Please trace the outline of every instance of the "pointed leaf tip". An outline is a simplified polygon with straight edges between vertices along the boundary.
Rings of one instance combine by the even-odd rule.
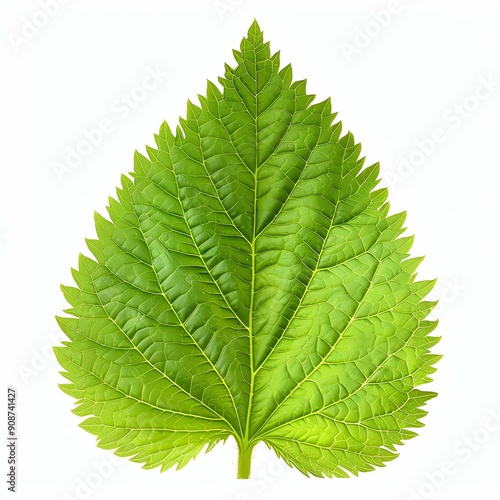
[[[255,19],[250,27],[248,31],[247,38],[249,42],[253,45],[261,45],[263,42],[263,33],[256,19]]]
[[[254,20],[251,25],[248,32],[250,35],[250,33],[257,34],[262,33],[262,31],[256,19],[254,17]]]

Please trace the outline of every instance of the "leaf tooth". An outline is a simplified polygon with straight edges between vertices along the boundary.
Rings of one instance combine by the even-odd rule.
[[[328,120],[329,124],[327,125],[326,124],[328,122],[325,122],[325,125],[330,126],[333,120],[336,116],[337,114],[336,112],[332,112],[332,106],[331,99],[332,98],[328,97],[327,98],[320,102],[315,105],[318,106],[318,109],[321,109],[321,114],[323,118]]]
[[[74,287],[65,285],[60,285],[60,288],[65,298],[69,304],[73,306],[83,304],[79,296],[80,290]],[[69,309],[64,310],[65,314]],[[70,312],[69,314],[76,315]],[[58,320],[58,317],[55,318]]]
[[[445,355],[438,354],[434,354],[430,353],[429,356],[429,366],[432,370],[432,373],[435,373],[437,370],[438,369],[434,366],[433,365],[440,361],[444,356]],[[435,337],[433,338],[437,338],[439,340],[440,338]]]
[[[438,303],[437,299],[436,301],[422,301],[417,305],[416,305],[414,314],[417,319],[424,320],[436,306]]]
[[[322,101],[312,104],[309,109],[314,112],[318,113],[319,114],[323,117],[329,118],[331,115],[331,102],[330,98],[327,98]]]
[[[67,346],[54,346],[53,349],[55,355],[58,361],[60,362],[67,358],[66,357],[63,353],[63,351],[67,349]]]
[[[395,244],[397,249],[396,251],[401,254],[405,254],[406,255],[410,250],[413,245],[415,238],[414,234],[409,236],[405,236],[405,237],[398,238],[395,240]],[[401,228],[401,232],[399,234],[403,233],[404,232],[403,228]]]
[[[411,275],[412,275],[413,280],[416,276],[416,274],[411,274],[416,271],[417,267],[421,264],[425,257],[423,256],[418,256],[420,257],[415,257],[404,259],[401,263],[402,269],[406,272]]]
[[[79,288],[81,290],[85,289],[85,286],[89,280],[88,275],[74,268],[70,268],[70,271],[73,279]]]
[[[185,139],[185,134],[183,129],[179,123],[176,127],[176,139],[181,140]],[[181,118],[179,118],[179,121],[180,123],[184,120]]]
[[[147,174],[150,170],[151,166],[151,161],[143,155],[136,149],[134,152],[134,170],[138,176],[147,176]]]
[[[206,453],[210,452],[219,442],[219,440],[212,440],[207,446],[205,452]],[[227,440],[227,436],[224,440],[225,441]]]
[[[75,415],[82,417],[88,415],[92,412],[93,402],[87,401],[84,399],[80,399],[75,402],[80,405],[78,407],[71,410]],[[73,397],[77,397],[74,394]]]
[[[58,384],[59,388],[65,393],[70,396],[75,397],[77,392],[74,388],[74,384]],[[68,372],[60,372],[60,373],[63,377],[68,379],[71,380],[68,375],[69,375]]]
[[[193,141],[196,145],[197,131],[197,125],[195,120],[191,116],[188,116],[188,119],[182,118],[179,119],[179,123],[182,130],[184,136],[184,140],[189,141]],[[189,115],[189,111],[188,114]]]
[[[77,339],[81,337],[81,335],[78,330],[79,319],[75,317],[71,318],[57,316],[56,320],[61,329],[71,341],[75,341]]]
[[[208,100],[206,97],[200,94],[197,94],[198,99],[200,103],[201,110],[205,111],[209,111]]]
[[[406,211],[402,211],[402,212],[397,213],[387,217],[387,223],[389,227],[403,229],[403,225],[405,221],[407,216],[407,212]],[[389,206],[389,204],[387,201],[386,205]]]
[[[304,79],[300,80],[294,81],[290,88],[298,95],[296,96],[302,96],[306,95],[306,91],[307,79]]]
[[[215,84],[209,80],[207,80],[206,93],[208,99],[214,99],[218,101],[222,99],[223,95],[220,91],[216,84]]]
[[[98,239],[93,239],[85,238],[85,241],[88,248],[97,260],[99,264],[103,265],[105,261],[105,256],[104,254],[102,242]]]
[[[98,236],[100,240],[108,240],[112,238],[114,233],[114,225],[108,220],[97,212],[94,212],[94,218],[96,230]]]
[[[438,370],[434,365],[442,359],[443,355],[427,353],[419,357],[423,364],[415,371],[414,376],[417,376],[420,384],[429,383],[433,381],[432,377],[430,375],[434,374]]]
[[[274,66],[278,68],[279,68],[280,64],[280,51],[278,51],[272,55],[271,60]]]
[[[74,271],[86,279],[83,285],[87,284],[90,278],[92,273],[98,265],[95,261],[81,253],[80,252],[78,259],[78,271]],[[78,287],[83,290],[82,286]]]
[[[158,162],[158,160],[159,150],[154,148],[150,146],[146,146],[146,151],[148,155],[149,159],[149,161],[154,162]]]
[[[232,85],[231,78],[218,77],[218,81],[226,90],[226,88],[230,88]]]
[[[233,49],[232,52],[235,59],[238,64],[241,64],[243,61],[243,57],[242,52],[235,49]]]
[[[306,107],[308,107],[312,104],[316,97],[316,94],[306,94],[305,97],[306,97],[306,101],[305,103]]]
[[[256,44],[256,46],[261,46],[263,50],[265,59],[269,59],[271,58],[270,43],[271,42],[264,42],[263,44],[263,39],[261,42]]]
[[[187,104],[187,115],[186,117],[188,122],[195,120],[199,118],[202,112],[202,111],[199,106],[195,105],[190,99],[188,99]]]
[[[119,201],[112,197],[112,196],[108,196],[108,205],[106,206],[106,210],[108,214],[113,221],[120,216],[123,212],[123,208]]]
[[[383,205],[386,200],[388,196],[388,188],[383,187],[377,190],[372,191],[370,194],[370,198],[374,204],[376,206],[380,206],[380,209],[382,209]],[[383,216],[385,216],[384,213]]]
[[[412,286],[418,289],[418,292],[421,293],[423,292],[422,298],[426,296],[434,287],[437,281],[437,277],[433,279],[427,280],[423,280],[413,283]]]
[[[332,125],[334,126],[332,127],[337,129],[337,133],[338,135],[337,139],[340,139],[340,136],[342,132],[343,124],[342,120],[339,120],[336,124]]]
[[[324,104],[325,114],[332,116],[332,120],[336,115],[338,113],[332,113],[332,106],[331,97],[329,96],[323,101],[322,101]]]
[[[347,131],[345,135],[340,138],[339,143],[344,149],[349,149],[347,148],[352,147],[355,145],[355,141],[354,136],[351,131]]]
[[[426,336],[427,343],[425,344],[426,348],[430,349],[439,343],[439,341],[443,338],[440,336],[428,336],[427,338]],[[435,320],[435,325],[432,329],[436,328],[438,324],[438,320]],[[438,361],[437,359],[436,362]]]
[[[235,73],[235,69],[230,66],[226,63],[224,65],[225,73],[225,77],[228,79],[232,79]]]
[[[168,123],[164,120],[160,128],[160,136],[169,144],[173,144],[175,139],[175,138]]]
[[[288,89],[291,85],[293,80],[293,70],[291,64],[288,64],[282,68],[278,73],[278,75],[282,80],[284,84],[284,87]]]
[[[439,321],[438,319],[430,320],[426,319],[420,321],[418,329],[414,337],[412,338],[421,337],[421,341],[430,342],[434,345],[442,337],[434,336],[428,336],[438,325]],[[434,339],[437,339],[435,343]]]
[[[123,190],[126,190],[130,188],[133,184],[133,182],[128,175],[124,174],[123,173],[120,177],[121,182]]]
[[[74,317],[80,317],[77,313],[75,309],[75,308],[72,307],[70,308],[63,309],[63,311],[64,313]]]
[[[359,169],[360,171],[357,177],[358,182],[363,183],[368,183],[370,192],[380,181],[378,178],[380,170],[380,164],[377,162],[361,170],[365,161],[365,157],[363,157],[359,159],[358,158],[356,168],[353,170],[357,171]]]
[[[175,142],[175,138],[172,134],[173,140],[172,144],[169,143],[163,136],[155,134],[154,137],[158,150],[158,152],[168,152],[172,146],[173,142]],[[155,161],[159,160],[155,157]]]
[[[119,202],[123,205],[124,209],[131,206],[129,191],[133,185],[133,180],[125,174],[120,175],[121,187],[116,189],[116,192]]]

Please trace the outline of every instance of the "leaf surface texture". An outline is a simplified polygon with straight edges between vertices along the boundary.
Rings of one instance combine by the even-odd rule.
[[[233,436],[244,455],[262,440],[291,466],[307,475],[344,477],[373,469],[398,456],[395,446],[416,435],[425,402],[436,394],[416,389],[429,379],[438,357],[429,351],[438,338],[429,335],[437,323],[425,319],[434,304],[424,300],[434,281],[416,281],[415,271],[421,259],[408,257],[413,238],[402,236],[405,214],[389,215],[386,189],[377,189],[379,165],[364,167],[359,146],[350,133],[343,135],[328,100],[315,104],[303,81],[293,82],[291,66],[280,67],[279,52],[273,55],[255,21],[235,54],[236,67],[227,67],[219,86],[209,82],[198,106],[191,102],[175,133],[164,123],[146,157],[136,152],[132,176],[123,176],[115,199],[110,199],[107,218],[95,215],[97,238],[86,242],[94,258],[82,256],[73,274],[76,287],[62,287],[71,308],[57,320],[70,340],[55,350],[69,382],[61,387],[78,401],[75,413],[86,418],[81,426],[98,438],[98,445],[150,468],[182,467],[203,449]]]

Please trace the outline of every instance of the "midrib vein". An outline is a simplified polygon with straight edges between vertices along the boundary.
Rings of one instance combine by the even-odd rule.
[[[259,92],[258,77],[258,70],[257,57],[254,40],[253,50],[255,63],[255,108],[254,113],[255,135],[255,146],[254,181],[253,218],[253,224],[251,245],[252,261],[251,265],[252,271],[251,292],[249,314],[249,350],[250,372],[250,382],[248,406],[243,440],[248,443],[249,439],[251,410],[252,410],[255,377],[254,368],[253,337],[254,293],[255,295],[255,277],[256,271],[255,267],[256,255],[255,249],[256,231],[257,203],[257,181],[258,159],[258,128],[257,124],[258,116],[258,96]]]

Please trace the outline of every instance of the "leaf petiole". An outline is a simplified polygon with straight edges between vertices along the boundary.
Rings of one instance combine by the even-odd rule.
[[[251,458],[254,444],[250,444],[246,443],[238,442],[238,460],[237,479],[250,479],[251,462]]]

